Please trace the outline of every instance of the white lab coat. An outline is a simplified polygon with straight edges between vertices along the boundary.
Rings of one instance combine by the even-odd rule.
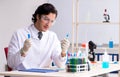
[[[63,67],[65,66],[66,58],[67,57],[61,57],[61,46],[60,42],[57,37],[55,33],[51,31],[42,32],[43,34],[42,38],[40,41],[38,38],[38,30],[34,27],[33,23],[32,25],[26,27],[22,29],[17,30],[13,35],[11,39],[10,43],[8,47],[8,65],[15,70],[27,69],[32,68],[45,68],[51,66],[52,61],[54,61],[55,65],[59,67]],[[27,38],[28,32],[31,36],[31,38],[30,38],[32,45],[28,52],[27,53],[26,57],[22,57],[20,53],[20,50],[23,46],[24,42]]]

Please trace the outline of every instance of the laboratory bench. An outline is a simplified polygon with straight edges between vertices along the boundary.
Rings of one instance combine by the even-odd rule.
[[[91,77],[100,75],[112,72],[113,71],[119,71],[120,69],[120,63],[119,62],[114,64],[115,63],[110,63],[110,64],[109,68],[102,68],[101,62],[99,62],[91,64],[91,68],[90,71],[75,72],[74,73],[70,72],[66,72],[65,68],[64,70],[61,70],[58,72],[42,73],[36,72],[30,72],[16,71],[2,71],[0,72],[0,76],[16,76],[31,77]]]

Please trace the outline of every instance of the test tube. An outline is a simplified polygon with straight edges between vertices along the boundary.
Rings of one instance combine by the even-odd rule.
[[[30,39],[30,34],[28,34],[28,39]]]

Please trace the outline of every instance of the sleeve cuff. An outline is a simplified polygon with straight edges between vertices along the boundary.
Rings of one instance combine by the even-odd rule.
[[[67,57],[63,57],[60,55],[59,54],[59,59],[62,61],[66,61],[67,59]]]

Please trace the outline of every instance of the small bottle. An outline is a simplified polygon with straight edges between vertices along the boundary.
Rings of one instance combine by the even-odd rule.
[[[113,40],[111,38],[109,41],[109,48],[113,48],[114,44],[113,45]]]
[[[106,50],[105,51],[103,56],[102,67],[103,68],[109,68],[109,56]]]

